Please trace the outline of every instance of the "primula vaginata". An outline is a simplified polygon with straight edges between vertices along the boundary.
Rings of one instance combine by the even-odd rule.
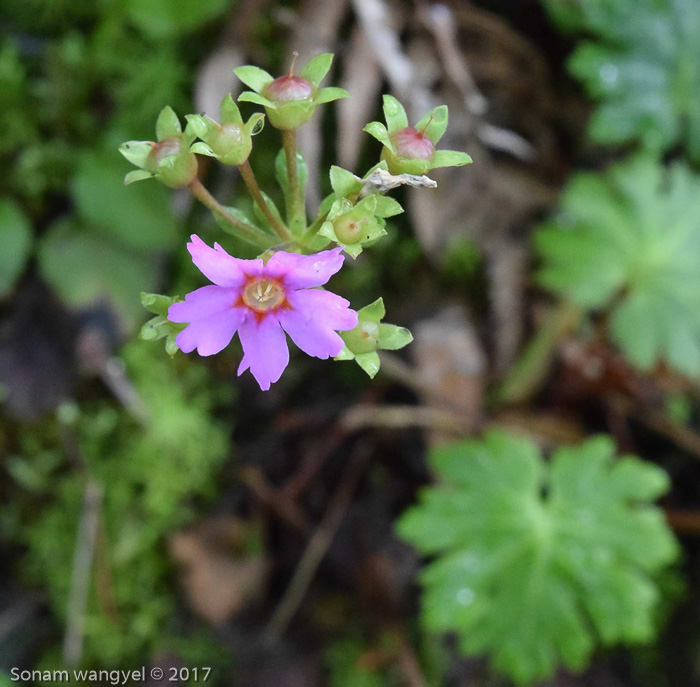
[[[232,257],[217,244],[213,249],[194,234],[188,247],[194,263],[206,277],[214,283],[187,294],[185,301],[171,305],[168,311],[169,321],[189,324],[176,338],[177,345],[185,354],[195,350],[204,357],[222,351],[238,331],[244,354],[238,370],[239,375],[249,368],[263,391],[278,380],[289,362],[289,353],[285,333],[308,355],[324,359],[338,355],[345,344],[337,332],[354,329],[358,322],[357,313],[349,308],[349,302],[336,294],[316,288],[325,284],[342,266],[344,259],[339,248],[310,255],[301,255],[280,251],[275,253],[265,262],[261,258],[246,260]]]

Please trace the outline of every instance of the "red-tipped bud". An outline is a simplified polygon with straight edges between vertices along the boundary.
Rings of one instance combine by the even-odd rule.
[[[391,140],[394,146],[397,157],[407,159],[431,160],[435,152],[435,148],[434,144],[428,136],[423,132],[411,127],[406,127],[391,134]]]
[[[291,75],[285,75],[274,80],[263,90],[263,95],[273,102],[281,103],[285,102],[305,100],[313,97],[314,88],[313,84],[303,77]]]

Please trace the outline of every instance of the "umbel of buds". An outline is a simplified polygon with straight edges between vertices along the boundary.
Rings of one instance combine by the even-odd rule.
[[[456,151],[436,150],[436,146],[446,130],[448,122],[448,111],[445,105],[437,107],[420,119],[414,127],[409,126],[405,110],[395,97],[384,95],[383,108],[387,125],[377,122],[371,122],[363,129],[383,144],[381,159],[387,162],[389,173],[396,175],[402,174],[423,175],[435,168],[467,165],[473,161],[468,154]]]
[[[344,89],[332,87],[321,88],[320,84],[330,69],[333,59],[332,53],[324,53],[314,57],[303,67],[298,75],[293,74],[293,64],[288,74],[275,79],[267,72],[255,66],[244,66],[236,69],[234,74],[253,91],[243,92],[239,97],[239,101],[256,103],[265,107],[271,125],[282,130],[294,130],[309,120],[318,105],[350,96]]]
[[[124,157],[139,168],[127,174],[124,180],[126,184],[149,178],[156,178],[167,186],[174,188],[187,186],[196,178],[198,167],[196,155],[190,150],[190,146],[197,136],[188,125],[183,133],[179,119],[171,107],[167,106],[160,113],[156,125],[156,142],[148,141],[130,141],[121,145],[119,149]]]
[[[264,115],[260,113],[253,114],[248,121],[244,123],[239,109],[229,93],[222,100],[220,111],[220,124],[205,115],[187,115],[186,118],[190,127],[201,140],[190,147],[192,152],[214,157],[224,164],[239,166],[246,162],[252,149],[252,136],[260,132],[264,125]]]

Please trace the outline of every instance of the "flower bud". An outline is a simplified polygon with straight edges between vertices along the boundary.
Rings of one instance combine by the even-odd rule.
[[[376,322],[360,321],[355,329],[348,332],[344,332],[342,336],[348,349],[355,354],[369,353],[377,350],[379,343],[379,326]]]

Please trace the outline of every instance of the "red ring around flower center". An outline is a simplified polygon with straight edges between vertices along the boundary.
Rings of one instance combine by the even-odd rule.
[[[271,310],[282,307],[286,304],[286,293],[279,281],[273,279],[263,278],[253,278],[244,288],[241,296],[243,303],[257,313],[264,314]]]

